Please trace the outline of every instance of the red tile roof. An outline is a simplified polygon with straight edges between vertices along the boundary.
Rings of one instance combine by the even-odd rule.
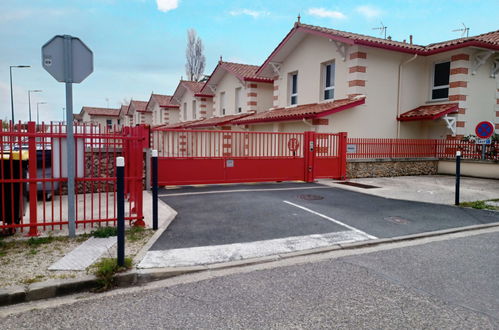
[[[404,113],[400,115],[397,119],[400,121],[405,121],[428,120],[432,120],[440,118],[449,113],[458,112],[458,103],[447,103],[449,104],[427,105],[421,106]]]
[[[195,94],[199,93],[203,87],[204,86],[204,82],[188,81],[183,80],[182,82],[181,80],[181,84]]]
[[[133,106],[134,111],[141,112],[145,112],[148,102],[146,101],[142,101],[132,100],[130,103],[129,107],[129,111],[132,106]]]
[[[240,119],[251,115],[255,113],[253,112],[249,112],[251,113],[244,113],[232,115],[229,115],[221,117],[214,117],[206,119],[203,120],[192,124],[190,124],[186,127],[191,128],[210,127],[217,126],[222,126],[226,124],[230,124],[234,120]]]
[[[386,49],[396,51],[414,54],[424,55],[429,55],[458,48],[467,47],[482,47],[495,50],[499,50],[499,30],[486,33],[480,35],[456,39],[430,44],[425,46],[380,38],[349,32],[312,25],[303,24],[297,22],[287,35],[270,55],[258,70],[256,74],[261,75],[263,69],[291,38],[299,31],[325,36],[325,37],[351,45],[355,44]]]
[[[345,38],[353,41],[354,43],[363,44],[370,46],[374,46],[378,45],[383,46],[387,46],[409,50],[413,53],[415,51],[423,55],[433,53],[440,49],[471,42],[477,42],[492,46],[495,49],[499,49],[499,30],[486,33],[480,35],[456,39],[430,44],[426,46],[417,45],[408,43],[369,36],[322,27],[312,25],[300,24],[298,26],[303,29],[307,29]]]
[[[179,105],[174,103],[173,97],[169,95],[151,94],[151,96],[147,106],[147,110],[149,107],[149,105],[152,99],[153,99],[158,103],[160,107],[167,108],[179,108]]]
[[[82,107],[81,114],[84,112],[91,116],[99,116],[118,117],[119,115],[120,109],[105,108],[93,107]]]
[[[329,102],[300,105],[295,107],[279,108],[254,114],[241,119],[232,121],[230,124],[246,124],[266,122],[281,121],[306,119],[317,118],[332,114],[337,112],[357,106],[365,103],[365,97],[361,97],[359,98],[349,98],[337,100]]]
[[[220,66],[233,74],[242,80],[249,81],[256,81],[269,82],[269,83],[273,82],[273,79],[267,78],[257,77],[256,72],[259,68],[259,66],[236,63],[230,62],[222,62],[218,62]]]
[[[190,125],[204,120],[204,118],[201,119],[188,121],[171,124],[163,126],[157,126],[159,127],[167,129],[178,129],[185,128]]]
[[[128,113],[129,106],[127,105],[122,105],[120,109],[120,113],[119,113],[121,117],[122,114],[127,115]]]

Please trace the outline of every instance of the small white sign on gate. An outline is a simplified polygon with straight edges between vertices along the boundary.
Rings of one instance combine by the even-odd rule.
[[[234,167],[234,160],[230,159],[227,159],[226,162],[226,166],[227,168],[232,167]]]
[[[347,153],[356,153],[357,151],[357,145],[355,144],[347,144]]]

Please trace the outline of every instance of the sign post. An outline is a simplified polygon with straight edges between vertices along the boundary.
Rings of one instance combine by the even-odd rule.
[[[75,145],[73,129],[73,107],[72,84],[82,82],[93,70],[93,53],[80,39],[67,35],[57,35],[42,46],[42,65],[46,71],[50,73],[57,81],[65,83],[66,97],[67,146],[68,186],[68,228],[70,237],[75,237],[75,230],[76,226],[75,211]]]
[[[475,129],[475,132],[478,138],[475,143],[477,144],[481,144],[482,146],[482,154],[481,159],[484,160],[485,158],[485,145],[487,145],[491,144],[491,137],[493,134],[495,129],[493,124],[491,122],[487,121],[483,121],[479,123],[478,123]]]

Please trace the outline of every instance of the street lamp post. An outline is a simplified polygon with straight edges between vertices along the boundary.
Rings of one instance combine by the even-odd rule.
[[[32,119],[31,114],[31,108],[30,93],[41,92],[43,91],[41,90],[28,90],[28,94],[29,108],[29,121],[33,120]]]
[[[39,126],[39,105],[42,104],[46,104],[46,102],[37,102],[37,126]]]
[[[15,120],[14,115],[14,106],[13,95],[12,76],[12,68],[28,68],[31,66],[27,65],[19,65],[15,66],[9,66],[10,72],[10,83],[11,101],[11,111],[12,119],[12,123],[13,125]]]

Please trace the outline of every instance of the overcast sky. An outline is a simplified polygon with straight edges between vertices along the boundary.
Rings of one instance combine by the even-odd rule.
[[[216,0],[0,0],[0,119],[10,118],[9,65],[32,65],[30,69],[13,69],[14,93],[16,119],[26,120],[28,116],[28,89],[42,89],[44,93],[32,94],[32,109],[35,116],[36,102],[48,102],[39,106],[42,121],[60,120],[65,102],[64,85],[55,81],[41,66],[41,46],[56,34],[68,34],[78,37],[86,43],[94,53],[94,72],[83,83],[74,85],[74,112],[79,112],[82,106],[118,107],[124,99],[148,100],[151,92],[171,95],[184,71],[186,35],[187,28],[195,28],[204,42],[207,65],[205,73],[210,74],[222,54],[224,60],[260,65],[292,27],[299,12],[304,23],[324,26],[357,33],[380,36],[374,28],[383,24],[388,27],[388,34],[396,40],[403,40],[413,33],[415,44],[426,44],[461,37],[460,33],[451,31],[461,28],[463,23],[470,28],[470,36],[499,29],[499,0],[473,0],[437,1],[431,0],[365,1],[266,0],[238,1]]]

